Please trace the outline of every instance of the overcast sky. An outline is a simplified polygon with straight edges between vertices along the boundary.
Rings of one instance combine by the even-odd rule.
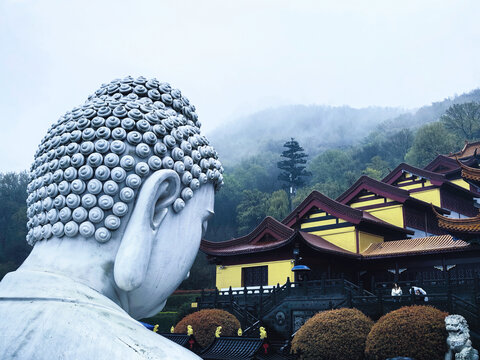
[[[50,124],[66,111],[79,104],[102,83],[124,75],[155,77],[180,89],[195,104],[206,135],[221,124],[243,115],[269,107],[290,104],[319,104],[364,107],[372,105],[414,108],[477,88],[480,84],[480,1],[278,1],[227,1],[153,1],[0,0],[0,98],[1,112],[0,171],[22,170],[30,166],[35,150]]]

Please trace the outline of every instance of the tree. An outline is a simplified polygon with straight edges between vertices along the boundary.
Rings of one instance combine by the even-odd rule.
[[[379,155],[373,157],[369,163],[368,162],[366,169],[362,172],[366,175],[377,180],[379,180],[388,174],[389,170],[388,169],[388,163],[381,158]]]
[[[28,181],[28,176],[25,171],[20,173],[0,173],[0,270],[0,281],[6,273],[15,270],[24,260],[32,248],[26,242],[25,238],[27,233],[26,228],[26,189]]]
[[[474,102],[469,102],[461,104],[455,104],[448,108],[444,115],[442,115],[440,119],[447,130],[450,130],[463,139],[468,140],[476,139],[480,137],[480,103]]]
[[[306,158],[309,156],[303,152],[304,150],[294,138],[291,138],[291,140],[286,142],[283,146],[288,149],[282,152],[281,157],[286,159],[277,163],[277,167],[283,171],[279,174],[278,179],[286,183],[290,189],[288,190],[290,209],[291,207],[291,201],[292,195],[294,195],[297,188],[305,184],[303,177],[311,176],[310,172],[306,170]]]
[[[267,207],[269,196],[255,189],[253,190],[244,190],[242,193],[241,200],[236,210],[237,214],[238,232],[242,235],[250,231],[262,221],[266,215]]]
[[[267,216],[271,216],[280,221],[288,215],[289,211],[289,207],[288,196],[285,190],[279,190],[272,193],[268,201],[267,206]]]
[[[312,174],[310,181],[311,184],[322,183],[329,183],[333,182],[338,184],[342,187],[345,187],[345,183],[346,179],[344,174],[352,169],[353,159],[349,152],[337,149],[330,149],[332,150],[327,150],[313,158],[309,165],[309,169]]]
[[[435,122],[424,126],[419,129],[416,135],[412,146],[405,158],[407,162],[415,166],[424,166],[435,158],[438,154],[447,154],[455,150],[460,141],[455,135],[447,131],[441,122]]]
[[[381,156],[386,160],[394,167],[399,163],[404,161],[405,157],[412,145],[414,140],[414,134],[412,130],[408,129],[403,129],[388,135],[386,141],[382,142],[382,147],[383,153],[387,156]]]

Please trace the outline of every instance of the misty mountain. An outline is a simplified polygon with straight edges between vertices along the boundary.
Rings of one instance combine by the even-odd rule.
[[[385,121],[378,126],[378,130],[383,131],[394,131],[406,128],[414,129],[431,122],[437,121],[446,111],[451,105],[469,102],[480,102],[480,89],[476,89],[467,93],[442,100],[444,101],[434,102],[430,105],[424,106],[413,112],[408,112],[391,119]]]
[[[467,93],[424,106],[416,110],[407,110],[399,108],[392,108],[372,107],[357,109],[346,106],[336,107],[312,105],[294,105],[268,109],[233,120],[216,129],[208,136],[220,154],[223,164],[232,165],[244,158],[267,152],[280,153],[284,142],[293,137],[299,141],[311,158],[326,149],[343,148],[357,144],[372,131],[389,132],[406,128],[414,129],[427,123],[435,121],[453,104],[474,101],[480,102],[480,88]]]
[[[349,146],[358,142],[383,122],[406,113],[405,109],[372,107],[360,109],[355,109],[347,106],[337,107],[309,105],[292,105],[265,110],[237,119],[218,128],[208,136],[221,156],[222,162],[231,165],[246,157],[265,152],[280,153],[284,143],[292,137],[298,140],[308,154],[313,155],[327,149]]]

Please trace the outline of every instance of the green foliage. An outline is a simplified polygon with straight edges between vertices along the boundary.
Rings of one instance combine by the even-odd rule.
[[[313,158],[309,165],[309,169],[312,174],[311,180],[311,184],[338,183],[342,186],[342,182],[344,181],[344,174],[352,170],[353,159],[350,153],[339,149],[332,149],[324,152]]]
[[[313,185],[304,187],[298,190],[295,197],[292,200],[292,204],[293,208],[299,205],[311,192],[315,190],[333,199],[339,196],[346,188],[342,186],[337,182],[329,182],[321,184],[319,183]]]
[[[389,164],[393,167],[404,161],[405,157],[412,145],[414,140],[415,136],[412,130],[408,129],[401,129],[401,130],[394,132],[389,136],[385,140],[382,144],[382,156],[384,159],[388,159]]]
[[[175,294],[170,296],[167,300],[167,302],[165,307],[162,311],[173,312],[178,312],[179,308],[183,305],[188,305],[188,307],[191,307],[191,303],[195,302],[196,298],[200,296],[200,293],[196,293],[194,294]]]
[[[26,188],[28,181],[28,177],[26,172],[16,173],[0,173],[0,270],[0,280],[8,272],[15,270],[23,261],[31,250],[31,248],[26,242],[25,238],[27,233],[26,228],[27,217],[26,216]]]
[[[447,314],[430,306],[406,306],[387,314],[380,318],[372,328],[367,338],[365,354],[369,360],[382,360],[399,356],[404,357],[409,357],[419,360],[442,360],[447,349],[446,344],[447,333],[445,329],[445,325],[444,320]]]
[[[438,154],[447,154],[456,150],[460,143],[460,139],[446,130],[442,123],[436,122],[437,123],[428,124],[420,128],[417,133],[412,146],[406,156],[406,162],[413,165],[422,167],[435,158]]]
[[[350,309],[344,308],[342,309],[320,312],[306,322],[297,332],[292,342],[292,352],[296,353],[300,352],[305,360],[313,359],[318,360],[360,360],[364,358],[365,342],[368,334],[374,322],[357,309]]]
[[[373,157],[369,163],[368,162],[366,169],[362,172],[366,175],[377,180],[381,180],[384,177],[389,173],[388,163],[381,158],[379,155]]]
[[[440,119],[446,129],[457,135],[460,138],[467,140],[471,140],[480,138],[480,103],[476,102],[468,102],[461,104],[455,104],[448,108],[444,115],[442,115]]]
[[[149,318],[142,319],[141,321],[152,325],[159,325],[158,332],[161,333],[170,333],[170,331],[171,327],[175,325],[175,323],[177,316],[177,312],[160,312],[154,316]]]
[[[225,185],[220,192],[217,193],[215,199],[215,216],[209,223],[206,235],[206,239],[214,241],[229,239],[237,236],[241,234],[237,220],[237,208],[242,200],[244,190],[257,190],[264,193],[268,193],[281,189],[281,184],[277,178],[279,171],[276,165],[280,155],[267,152],[258,156],[245,159],[237,165],[233,167],[227,167],[224,176]],[[249,225],[242,224],[242,231],[248,231]],[[244,214],[239,215],[244,219]]]
[[[221,332],[221,336],[236,336],[238,330],[241,326],[237,318],[233,315],[223,310],[215,309],[205,309],[193,313],[183,318],[175,327],[175,333],[186,334],[188,325],[191,325],[193,329],[193,334],[201,347],[205,347],[211,344],[215,337],[215,331],[218,326],[222,326]]]
[[[256,190],[244,190],[241,196],[241,200],[237,208],[237,214],[238,232],[241,234],[245,234],[251,230],[266,217],[267,207],[268,195],[255,189]]]
[[[269,198],[267,204],[266,215],[271,216],[280,221],[284,219],[290,212],[288,198],[287,193],[283,190],[278,190],[273,192]]]
[[[200,290],[198,289],[214,288],[215,280],[215,265],[209,263],[205,254],[199,251],[191,268],[189,277],[180,284],[179,289]],[[171,300],[171,297],[167,302],[168,307]]]
[[[236,236],[238,227],[236,217],[236,211],[242,191],[242,188],[235,176],[229,174],[228,169],[227,169],[224,175],[224,180],[225,184],[219,192],[215,196],[215,216],[209,221],[206,235],[205,236],[206,239],[215,241],[232,238],[232,237]]]

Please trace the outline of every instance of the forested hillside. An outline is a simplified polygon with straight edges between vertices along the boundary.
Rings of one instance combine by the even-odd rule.
[[[361,109],[355,109],[347,106],[335,107],[312,105],[292,105],[265,110],[225,123],[208,136],[222,157],[222,162],[226,165],[236,164],[243,159],[250,156],[267,152],[277,153],[281,151],[282,144],[293,135],[310,154],[316,154],[327,149],[349,146],[358,143],[380,124],[405,113],[403,109],[372,107]]]
[[[476,104],[480,101],[480,89],[468,93],[425,106],[413,112],[405,112],[399,115],[396,109],[369,108],[363,109],[295,106],[263,111],[238,121],[228,129],[227,125],[211,136],[226,167],[225,186],[216,198],[216,216],[209,226],[207,238],[214,241],[220,241],[246,234],[268,214],[280,220],[289,212],[286,193],[282,190],[284,185],[277,179],[279,171],[277,167],[283,143],[293,137],[297,140],[309,155],[307,167],[312,174],[306,186],[298,190],[294,203],[298,203],[314,189],[335,198],[364,174],[379,180],[402,161],[422,167],[438,154],[455,151],[462,147],[465,139],[472,140],[477,136],[467,136],[451,127],[447,129],[439,119],[452,105],[472,102]],[[381,120],[388,116],[393,116],[387,120]]]
[[[294,137],[308,154],[307,169],[311,174],[303,187],[298,189],[293,201],[294,207],[315,189],[334,199],[364,174],[376,179],[381,179],[392,169],[404,161],[416,166],[424,166],[438,155],[458,151],[463,145],[465,140],[480,140],[480,90],[475,90],[467,94],[423,107],[415,112],[400,114],[400,110],[375,108],[361,109],[304,106],[286,107],[257,113],[217,132],[210,137],[218,150],[225,167],[225,185],[215,197],[215,216],[209,224],[206,238],[212,241],[222,241],[249,233],[267,214],[281,221],[290,211],[285,186],[278,178],[279,170],[277,166],[284,142]],[[0,173],[0,277],[19,266],[30,250],[25,240],[26,230],[26,173]],[[200,253],[191,272],[191,277],[182,284],[183,288],[213,287],[214,267],[208,264],[204,255]]]
[[[327,149],[342,148],[359,144],[373,131],[390,132],[406,128],[415,129],[427,123],[437,121],[444,112],[455,103],[480,102],[480,88],[467,93],[440,101],[422,107],[416,110],[408,110],[397,108],[389,108],[373,107],[357,109],[346,106],[335,107],[312,105],[308,106],[304,105],[285,106],[272,109],[268,109],[227,122],[209,134],[209,138],[221,155],[222,161],[225,165],[237,165],[241,160],[251,156],[270,152],[279,153],[283,143],[291,137],[295,137],[312,157]]]

